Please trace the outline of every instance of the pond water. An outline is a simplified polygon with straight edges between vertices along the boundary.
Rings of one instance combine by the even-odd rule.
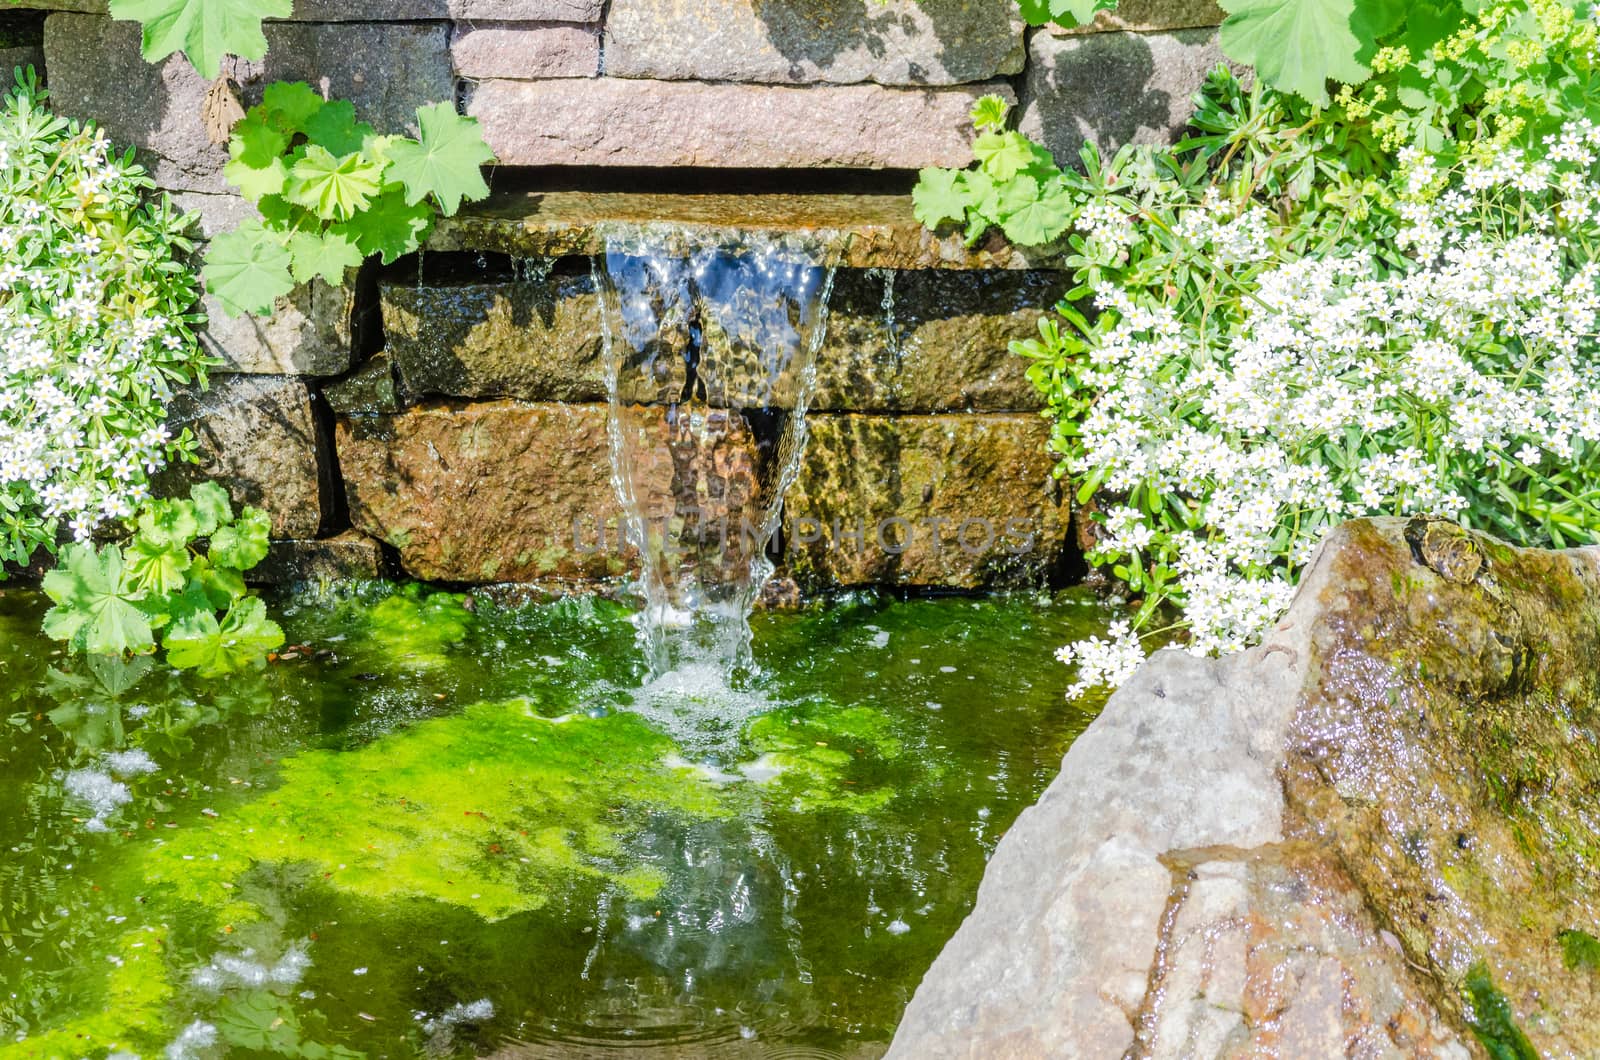
[[[276,600],[294,646],[259,674],[208,682],[138,665],[87,665],[38,635],[41,599],[15,587],[0,594],[0,1056],[594,1056],[618,1050],[661,1056],[879,1056],[917,982],[972,905],[985,861],[1013,817],[1041,793],[1091,712],[1062,698],[1067,676],[1050,650],[1101,628],[1106,615],[1077,593],[908,601],[855,595],[797,613],[755,616],[757,674],[732,691],[704,678],[651,683],[629,610],[600,598],[514,603],[368,585]]]

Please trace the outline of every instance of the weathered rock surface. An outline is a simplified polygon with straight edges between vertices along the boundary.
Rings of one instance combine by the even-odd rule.
[[[434,406],[391,415],[341,417],[337,425],[338,448],[353,523],[360,530],[396,548],[406,573],[419,578],[468,583],[608,578],[628,571],[636,559],[622,544],[617,522],[622,515],[612,487],[607,406],[495,402],[456,407]],[[622,430],[635,438],[634,484],[644,513],[671,518],[692,504],[708,522],[727,517],[736,529],[744,507],[754,495],[760,455],[754,437],[737,426],[708,432],[709,442],[697,444],[682,422],[663,409],[628,409]]]
[[[376,541],[355,532],[348,532],[337,537],[321,540],[274,541],[265,560],[248,574],[253,583],[278,586],[353,580],[377,580],[388,574],[381,546]]]
[[[1045,28],[1045,32],[1061,35],[1081,35],[1114,31],[1148,33],[1184,29],[1217,27],[1227,15],[1214,0],[1120,0],[1114,9],[1098,13],[1093,21],[1083,26],[1068,28],[1052,25]]]
[[[602,16],[604,0],[295,0],[293,20],[329,22],[342,21],[370,22],[464,18],[491,20],[546,22],[596,22]],[[29,9],[103,14],[108,10],[106,0],[23,0],[17,6]]]
[[[870,81],[888,85],[954,85],[1019,73],[1025,61],[1024,22],[1009,6],[982,0],[613,0],[606,20],[606,73],[618,77],[792,84],[811,83],[851,84]]]
[[[601,39],[597,28],[585,25],[464,24],[456,29],[450,46],[457,76],[469,79],[501,78],[531,80],[546,78],[594,78],[600,73]]]
[[[270,317],[247,315],[227,317],[217,299],[208,293],[202,297],[202,308],[209,318],[199,337],[205,351],[223,361],[222,371],[241,374],[336,376],[350,369],[356,322],[353,287],[333,288],[319,278],[276,300]]]
[[[1025,411],[1040,408],[1040,397],[1026,376],[1026,362],[1009,352],[1009,343],[1035,335],[1039,316],[1060,297],[1064,286],[1060,274],[1043,272],[958,273],[921,271],[896,274],[845,270],[836,280],[827,339],[817,357],[817,384],[810,407],[823,411]],[[600,305],[591,275],[581,274],[540,279],[442,284],[384,283],[381,292],[387,351],[409,396],[512,397],[535,401],[603,401],[607,397]],[[676,400],[684,392],[690,335],[684,330],[653,351],[650,374],[634,363],[621,374],[625,402],[655,403]],[[772,389],[766,371],[752,364],[747,374],[765,385],[740,386],[739,363],[715,329],[706,326],[701,372],[722,371],[731,407],[761,407]]]
[[[157,495],[184,495],[193,482],[212,479],[228,486],[236,504],[258,506],[271,516],[275,539],[315,538],[321,527],[323,510],[318,437],[308,388],[298,379],[264,376],[214,375],[209,391],[180,393],[169,407],[169,424],[175,433],[187,427],[198,439],[199,464],[170,465],[157,484]]]
[[[116,144],[137,146],[158,185],[168,189],[224,193],[230,190],[220,172],[227,159],[226,148],[211,143],[200,117],[208,82],[180,55],[154,66],[141,59],[139,25],[95,15],[55,14],[46,21],[45,48],[53,105],[65,113],[96,121]],[[359,118],[386,132],[414,131],[417,106],[454,99],[455,81],[449,53],[449,30],[444,24],[279,22],[265,27],[270,49],[263,63],[235,63],[232,71],[246,106],[259,102],[264,86],[274,81],[306,81],[330,97],[351,100]],[[355,57],[381,57],[381,72]]]
[[[915,169],[930,166],[964,166],[972,162],[970,108],[977,97],[993,92],[1010,97],[1011,89],[1003,82],[942,88],[891,88],[875,85],[809,86],[804,87],[640,81],[603,77],[595,80],[484,81],[473,87],[466,112],[482,121],[485,138],[503,165],[770,168],[838,167]]]
[[[1009,351],[1010,342],[1036,337],[1039,319],[1065,292],[1064,276],[1051,272],[990,272],[966,274],[924,270],[898,273],[840,272],[834,289],[827,338],[817,358],[817,386],[811,406],[819,411],[1027,411],[1041,408],[1041,397],[1026,375],[1027,362]]]
[[[798,478],[786,496],[784,564],[806,589],[872,584],[969,588],[1039,584],[1055,566],[1065,550],[1069,508],[1051,474],[1055,461],[1048,453],[1049,427],[1040,417],[1022,414],[906,416],[849,415],[809,416],[810,438]]]
[[[407,396],[515,397],[533,401],[603,402],[608,398],[599,296],[591,275],[554,276],[542,281],[444,285],[383,284],[382,309],[388,350]],[[682,394],[686,379],[684,353],[690,340],[685,330],[668,349],[657,350],[649,374],[632,364],[621,375],[623,401],[652,403],[677,399]]]
[[[1590,1056],[1600,1049],[1600,970],[1564,958],[1563,938],[1600,933],[1600,741],[1600,551],[1516,551],[1434,520],[1354,522],[1334,532],[1307,573],[1293,608],[1260,648],[1220,661],[1161,651],[1119,692],[1066,756],[1062,774],[997,847],[972,914],[918,988],[890,1054],[899,1057],[1481,1056],[1472,1025],[1488,1012],[1485,971],[1539,1056]],[[1463,989],[1474,968],[1481,1010]]]
[[[399,412],[402,406],[393,367],[387,355],[380,354],[371,358],[345,377],[323,386],[322,394],[329,407],[337,414],[366,414]]]
[[[1202,29],[1150,34],[1121,32],[1063,36],[1041,31],[1032,37],[1022,104],[1021,130],[1048,147],[1063,165],[1079,165],[1079,150],[1085,142],[1094,142],[1105,155],[1126,143],[1168,143],[1178,137],[1193,110],[1191,101],[1210,71],[1225,61],[1214,31]]]
[[[428,250],[487,252],[523,258],[589,257],[606,252],[608,235],[653,232],[665,238],[672,233],[698,245],[736,245],[754,238],[806,240],[816,246],[818,257],[848,269],[1061,269],[1062,257],[1047,250],[1011,246],[996,230],[974,247],[968,247],[959,229],[933,234],[915,219],[911,196],[753,193],[689,195],[593,192],[517,193],[498,194],[441,221],[429,241]]]

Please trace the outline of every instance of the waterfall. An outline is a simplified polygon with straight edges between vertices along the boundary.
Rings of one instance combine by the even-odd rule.
[[[781,521],[783,496],[798,475],[807,437],[806,415],[816,378],[816,357],[825,337],[835,257],[824,243],[810,238],[717,233],[716,238],[664,224],[610,234],[593,265],[602,306],[612,478],[627,543],[639,554],[640,638],[656,678],[715,670],[723,681],[751,669],[749,616],[774,568],[768,553]]]

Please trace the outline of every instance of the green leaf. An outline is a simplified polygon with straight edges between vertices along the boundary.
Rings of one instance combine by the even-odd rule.
[[[991,94],[980,98],[974,105],[971,112],[971,118],[975,127],[981,131],[1003,131],[1011,107],[1004,98],[998,95]]]
[[[289,172],[281,156],[288,146],[288,136],[277,128],[268,124],[258,108],[235,126],[229,146],[230,160],[223,168],[223,176],[242,192],[250,202],[259,202],[264,196],[281,194]]]
[[[1090,22],[1098,11],[1111,9],[1116,6],[1118,0],[1019,0],[1025,20],[1031,25],[1038,26],[1053,22],[1069,28]]]
[[[307,132],[308,126],[319,114],[326,104],[323,98],[304,82],[275,82],[264,89],[262,106],[252,109],[250,118],[260,112],[264,120],[288,136]]]
[[[235,603],[219,624],[213,612],[202,610],[193,612],[174,622],[164,637],[168,663],[176,668],[195,670],[203,677],[218,677],[261,665],[267,654],[286,643],[282,628],[268,618],[264,602],[258,597],[249,597]]]
[[[392,168],[392,177],[405,184],[407,204],[416,205],[431,193],[437,200],[445,216],[452,216],[458,211],[463,199],[476,200],[487,197],[489,190],[479,167],[494,160],[494,153],[484,141],[477,120],[459,115],[451,104],[442,103],[417,109],[421,141],[403,140],[389,145],[387,152]]]
[[[344,282],[347,269],[359,266],[365,258],[354,240],[342,227],[320,234],[313,232],[296,232],[290,235],[288,244],[292,259],[292,274],[297,282],[305,283],[320,275],[332,286],[341,286]]]
[[[216,482],[201,482],[192,487],[190,494],[197,523],[197,536],[209,537],[221,526],[234,520],[229,493]]]
[[[211,539],[208,555],[213,566],[242,572],[251,570],[265,558],[268,552],[271,528],[270,516],[258,509],[247,507],[233,524],[219,528]]]
[[[1040,148],[1025,135],[1015,132],[1000,133],[986,133],[978,138],[973,147],[974,153],[982,165],[984,171],[994,179],[1002,182],[1010,180],[1040,160],[1039,155]]]
[[[372,205],[345,225],[335,225],[332,230],[345,232],[353,236],[363,255],[380,255],[384,264],[389,264],[399,257],[417,250],[430,231],[434,220],[434,210],[426,204],[408,204],[402,186],[396,184],[388,187]]]
[[[915,218],[928,229],[936,229],[947,221],[961,222],[965,220],[969,201],[961,171],[929,167],[921,171],[919,182],[912,192]]]
[[[224,57],[231,54],[254,61],[263,58],[268,47],[261,25],[265,18],[287,18],[292,14],[293,0],[110,0],[110,14],[114,19],[137,21],[143,25],[143,57],[152,64],[182,50],[195,68],[207,81],[220,75]]]
[[[303,122],[301,128],[312,144],[321,146],[334,156],[343,156],[362,151],[367,141],[375,136],[375,131],[370,124],[355,121],[354,105],[349,100],[332,100],[324,103],[313,115]]]
[[[71,642],[75,647],[93,654],[117,655],[145,653],[155,645],[148,614],[139,605],[145,595],[124,585],[123,553],[114,544],[97,551],[93,546],[74,544],[62,551],[61,566],[43,578],[43,589],[56,606],[45,616],[44,631],[54,639]]]
[[[128,564],[126,578],[130,587],[143,593],[164,597],[181,591],[188,582],[187,572],[193,559],[187,547],[170,545],[152,540],[141,534],[135,537],[128,547],[126,559]]]
[[[150,502],[141,513],[137,521],[138,537],[146,539],[155,547],[186,548],[200,533],[200,522],[195,503],[191,500],[162,499]]]
[[[213,565],[208,557],[196,557],[191,568],[191,581],[204,593],[205,599],[212,610],[224,610],[246,595],[247,589],[242,573],[232,567],[220,567]]]
[[[1231,59],[1251,65],[1268,87],[1297,94],[1318,106],[1328,103],[1327,83],[1330,79],[1346,83],[1361,83],[1370,72],[1358,59],[1364,45],[1353,30],[1352,19],[1356,12],[1356,0],[1219,0],[1228,15],[1220,31],[1222,48]]]
[[[290,170],[285,196],[290,202],[308,208],[325,220],[346,220],[367,207],[374,196],[379,194],[383,180],[383,167],[368,159],[358,150],[337,158],[321,145],[312,144]]]
[[[1042,185],[1032,177],[1024,176],[1018,178],[1001,192],[999,204],[1003,231],[1010,241],[1021,246],[1036,246],[1050,243],[1064,233],[1071,224],[1075,214],[1075,204],[1070,194],[1058,182],[1052,181]]]
[[[284,234],[264,228],[260,220],[251,218],[234,231],[217,236],[207,251],[204,273],[207,290],[218,298],[225,313],[231,316],[253,313],[264,316],[271,314],[275,299],[292,292],[294,285],[290,270],[292,263]]]

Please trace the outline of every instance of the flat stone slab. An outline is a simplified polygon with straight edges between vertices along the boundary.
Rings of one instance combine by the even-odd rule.
[[[1094,142],[1105,156],[1124,144],[1162,144],[1174,141],[1186,126],[1193,111],[1192,100],[1214,68],[1226,62],[1214,30],[1200,29],[1158,33],[1105,33],[1059,36],[1045,31],[1033,34],[1023,93],[1020,130],[1049,148],[1062,165],[1079,166],[1079,151],[1085,142]]]
[[[498,253],[517,258],[592,256],[606,252],[609,239],[636,238],[643,232],[688,245],[736,245],[751,236],[791,239],[816,246],[819,258],[849,269],[1053,269],[1065,265],[1059,250],[1013,247],[996,232],[974,247],[967,246],[959,230],[931,233],[916,220],[910,196],[876,195],[707,194],[681,195],[640,193],[536,192],[498,194],[484,202],[467,206],[455,217],[442,219],[427,244],[430,250]]]
[[[610,77],[595,80],[483,81],[472,88],[466,111],[481,121],[485,138],[504,166],[714,167],[772,169],[820,167],[918,169],[930,166],[965,166],[973,161],[970,109],[977,98],[991,93],[1014,98],[1008,82],[991,82],[945,88],[893,88],[870,84],[794,86],[632,80]]]
[[[343,21],[368,22],[426,20],[457,18],[508,21],[555,22],[598,22],[604,12],[604,0],[296,0],[292,20],[330,22]],[[23,0],[14,6],[24,9],[99,14],[105,14],[109,8],[105,0]]]
[[[987,0],[788,0],[613,0],[606,21],[606,71],[615,77],[789,84],[874,82],[887,85],[956,85],[1020,73],[1025,60],[1024,23],[1012,6]]]
[[[617,527],[621,512],[611,482],[609,407],[603,404],[537,404],[507,401],[456,406],[428,406],[393,415],[340,416],[337,425],[337,444],[352,521],[357,529],[395,548],[406,573],[416,578],[472,584],[610,579],[636,567],[636,553],[623,546]],[[749,431],[730,430],[715,446],[689,453],[667,410],[635,407],[625,410],[622,429],[641,456],[635,469],[635,488],[645,513],[672,512],[673,499],[718,480],[753,479],[761,456]]]
[[[337,581],[382,579],[388,572],[380,543],[352,531],[330,539],[316,540],[274,541],[265,560],[248,574],[252,583],[277,586],[290,586],[309,583],[319,584]]]
[[[600,300],[591,275],[553,276],[542,281],[443,285],[382,284],[381,301],[388,357],[394,362],[405,397],[516,398],[533,401],[603,402],[608,400]],[[685,388],[687,373],[683,356],[691,341],[685,329],[657,361],[653,386],[642,371],[631,368],[623,373],[624,402],[657,403],[677,399]]]
[[[1047,451],[1051,427],[1041,417],[1022,414],[893,416],[849,415],[808,416],[810,436],[798,478],[784,500],[784,566],[808,591],[866,585],[975,588],[1040,585],[1065,554],[1069,506],[1052,472],[1056,461]]]
[[[317,278],[275,301],[273,313],[265,317],[251,315],[227,316],[216,298],[208,293],[202,296],[201,307],[209,319],[198,337],[206,352],[224,361],[220,371],[239,374],[274,375],[337,376],[350,369],[355,329],[355,300],[353,287],[334,288]]]
[[[270,514],[274,539],[315,538],[321,529],[323,510],[318,434],[307,385],[299,379],[269,376],[219,375],[212,377],[210,390],[182,390],[170,405],[169,422],[175,433],[187,428],[197,437],[199,464],[170,464],[156,484],[157,495],[185,495],[192,483],[212,479],[228,486],[236,505],[253,505]]]
[[[1070,28],[1051,25],[1044,28],[1044,32],[1060,36],[1079,36],[1104,32],[1123,31],[1149,33],[1183,29],[1219,27],[1227,13],[1213,0],[1120,0],[1114,9],[1099,12],[1089,24]]]
[[[468,23],[456,28],[451,45],[451,53],[457,75],[467,79],[503,78],[529,80],[548,78],[593,78],[599,76],[601,61],[601,37],[596,27],[585,25],[526,25],[499,23],[476,25]]]
[[[1029,362],[1010,351],[1010,343],[1037,337],[1040,317],[1059,301],[1067,288],[1065,273],[1021,270],[983,272],[855,270],[839,272],[831,301],[827,338],[817,356],[817,383],[810,407],[818,411],[938,412],[1032,411],[1042,408],[1042,398],[1026,374]]]
[[[52,14],[45,23],[45,52],[53,105],[63,113],[95,121],[118,146],[134,145],[160,188],[226,194],[232,191],[220,172],[228,157],[226,148],[210,142],[201,118],[208,83],[181,55],[152,66],[140,56],[140,25],[87,14]],[[234,62],[232,70],[245,106],[258,103],[266,85],[275,81],[306,81],[333,98],[349,99],[355,106],[357,117],[384,132],[415,131],[417,106],[454,99],[455,79],[449,52],[449,27],[443,23],[318,23],[278,22],[265,27],[270,49],[263,63]],[[381,72],[368,67],[372,57],[382,56]]]

